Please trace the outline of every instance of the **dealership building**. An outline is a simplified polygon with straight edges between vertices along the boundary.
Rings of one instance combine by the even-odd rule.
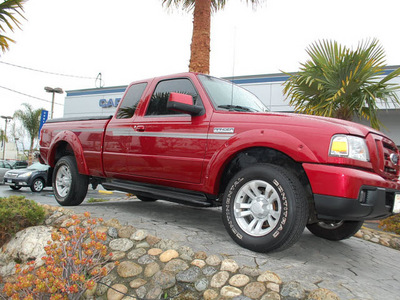
[[[74,90],[67,91],[64,108],[64,117],[79,117],[96,115],[97,116],[108,116],[114,114],[119,102],[122,98],[127,86],[115,86],[102,88]],[[241,76],[226,78],[252,92],[273,112],[293,112],[294,108],[288,104],[283,93],[283,84],[289,77],[283,74],[265,74],[263,75],[255,75]],[[384,126],[380,129],[395,141],[394,142],[400,147],[400,107],[388,106],[380,105],[380,110],[378,113],[378,117]],[[390,66],[385,69],[385,76],[400,66]],[[398,77],[392,80],[392,82],[400,85],[400,78]],[[360,121],[356,120],[354,121],[369,125],[368,121],[364,120]],[[400,99],[400,91],[398,94]]]

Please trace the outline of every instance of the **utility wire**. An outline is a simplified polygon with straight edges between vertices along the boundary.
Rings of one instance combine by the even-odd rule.
[[[1,86],[0,87],[1,88],[2,88],[9,91],[19,94],[38,100],[50,103],[52,103],[52,101],[40,98],[26,94],[12,89]],[[55,102],[55,104],[59,105],[64,106],[63,104]]]
[[[9,63],[2,61],[0,61],[0,63],[15,67],[16,67],[27,70],[43,73],[60,76],[76,78],[87,79],[98,79],[94,77],[92,77],[80,76],[64,74],[60,73],[50,72],[36,69],[22,66],[17,65]]]

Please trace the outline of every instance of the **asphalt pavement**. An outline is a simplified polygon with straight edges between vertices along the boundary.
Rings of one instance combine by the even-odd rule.
[[[81,205],[70,208],[78,213],[88,211],[94,216],[107,219],[115,218],[119,220],[121,224],[128,224],[147,231],[152,234],[178,242],[182,245],[191,247],[195,251],[205,251],[209,254],[220,254],[224,257],[236,260],[239,264],[276,272],[284,282],[295,281],[310,289],[325,288],[332,290],[342,299],[377,300],[382,299],[400,299],[400,251],[389,248],[353,237],[347,240],[336,242],[320,239],[305,230],[299,242],[289,249],[283,251],[265,254],[256,253],[240,247],[231,240],[222,223],[220,208],[196,208],[163,201],[151,202],[143,202],[137,199],[127,198],[126,194],[118,192],[111,194],[104,194],[99,192],[100,186],[97,191],[89,189],[87,197]],[[51,189],[47,188],[40,193],[32,193],[29,188],[24,188],[18,191],[12,191],[8,186],[0,185],[0,197],[6,197],[12,195],[21,195],[41,203],[57,206]],[[88,203],[89,198],[109,200],[106,202],[100,202]]]

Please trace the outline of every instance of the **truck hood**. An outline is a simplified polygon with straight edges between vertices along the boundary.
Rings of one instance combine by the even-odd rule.
[[[310,115],[290,113],[268,113],[268,115],[273,115],[287,118],[291,119],[291,123],[297,123],[300,125],[308,127],[321,127],[322,124],[328,125],[330,127],[332,126],[337,127],[337,131],[347,131],[348,134],[365,137],[370,133],[381,135],[387,137],[383,133],[372,128],[364,125],[349,121],[333,118]]]

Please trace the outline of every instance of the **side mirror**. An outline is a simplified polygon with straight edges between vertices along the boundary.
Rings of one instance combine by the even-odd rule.
[[[189,114],[193,116],[198,116],[203,114],[204,110],[202,107],[196,106],[194,104],[193,97],[190,95],[178,93],[171,92],[169,98],[167,105],[168,109],[180,112]]]

